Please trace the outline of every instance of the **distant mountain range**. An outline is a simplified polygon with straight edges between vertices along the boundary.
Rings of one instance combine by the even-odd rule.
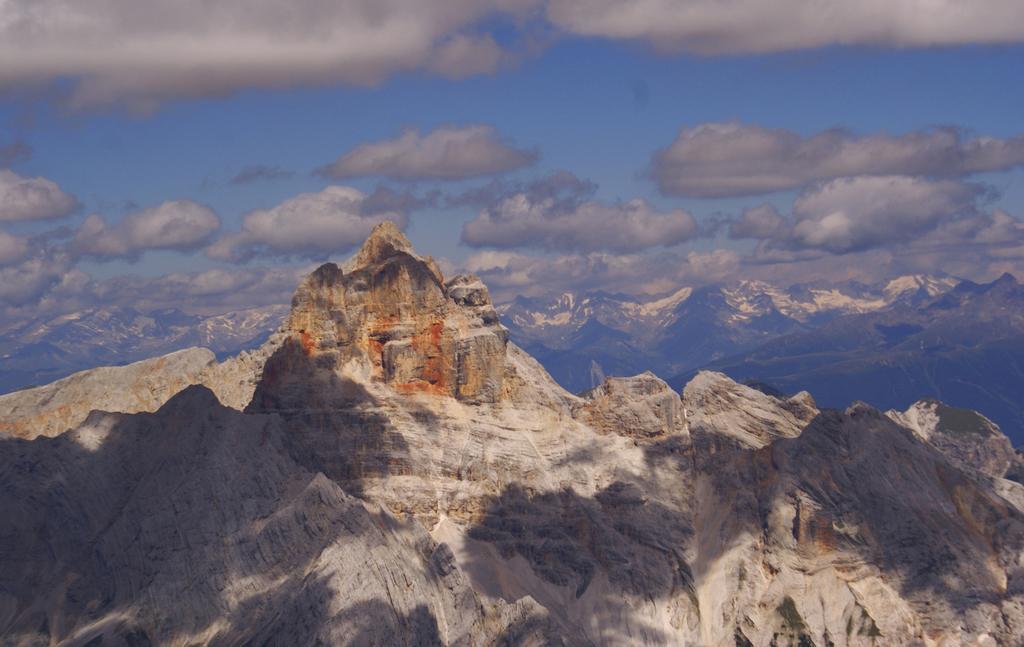
[[[862,399],[880,407],[902,409],[920,398],[934,398],[987,413],[1017,444],[1024,441],[1024,289],[1009,274],[986,286],[946,276],[911,275],[872,285],[855,282],[800,284],[785,288],[759,280],[679,289],[671,294],[648,299],[603,292],[567,293],[551,298],[518,298],[497,308],[512,340],[539,360],[563,387],[578,393],[601,384],[606,376],[634,375],[650,370],[678,387],[701,368],[717,369],[735,379],[790,393],[808,389],[823,406],[844,406],[852,399]],[[95,309],[27,325],[0,336],[0,393],[47,382],[90,367],[125,363],[193,346],[204,346],[223,356],[257,346],[281,323],[288,309],[283,304],[207,317],[170,310],[143,313],[130,308]]]
[[[498,309],[514,340],[539,359],[562,385],[575,392],[598,385],[603,375],[631,375],[647,369],[669,377],[726,357],[730,357],[787,334],[812,330],[839,316],[880,311],[898,304],[920,304],[948,291],[959,282],[952,277],[907,276],[873,286],[854,282],[801,284],[786,288],[759,281],[743,281],[731,284],[681,289],[666,297],[642,301],[633,297],[596,292],[576,295],[569,293],[550,299],[520,298]]]
[[[883,408],[902,408],[922,397],[938,398],[951,405],[983,411],[1017,443],[1024,442],[1024,287],[1009,273],[991,283],[979,285],[965,280],[946,293],[919,303],[903,302],[875,311],[837,317],[815,329],[792,332],[745,352],[711,362],[707,367],[724,372],[734,379],[764,382],[789,393],[809,389],[820,405],[836,407],[856,398]],[[682,385],[692,372],[668,381]]]
[[[176,309],[141,312],[132,308],[116,307],[90,309],[49,319],[36,320],[0,335],[0,393],[49,382],[82,370],[99,366],[124,364],[194,346],[202,346],[224,356],[258,346],[280,325],[288,310],[287,305],[274,305],[210,316],[188,314]]]

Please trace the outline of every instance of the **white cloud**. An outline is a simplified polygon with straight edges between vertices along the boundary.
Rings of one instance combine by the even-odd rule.
[[[551,256],[532,255],[500,251],[485,250],[471,255],[463,264],[463,269],[476,274],[483,279],[497,300],[504,301],[520,294],[530,296],[556,293],[567,290],[579,291],[600,290],[630,294],[656,294],[676,289],[683,285],[696,285],[721,281],[734,277],[741,265],[742,258],[733,250],[718,249],[705,252],[665,250],[655,253],[620,254],[594,253]]]
[[[773,205],[764,204],[744,210],[739,219],[730,224],[729,231],[730,238],[740,239],[744,238],[767,239],[784,236],[789,227],[787,221],[777,210]]]
[[[75,197],[63,191],[55,182],[42,177],[26,178],[8,170],[0,169],[0,221],[12,221],[54,219],[69,215],[79,206]]]
[[[592,200],[583,200],[583,191],[590,191],[589,185],[577,182],[571,185],[561,181],[555,186],[550,181],[537,183],[529,189],[498,199],[497,203],[482,210],[475,219],[463,225],[462,240],[471,246],[503,248],[535,248],[566,251],[605,251],[632,252],[659,246],[672,246],[693,238],[699,233],[697,225],[690,213],[677,209],[660,211],[643,199],[634,199],[627,202],[610,204]]]
[[[1005,170],[1024,164],[1024,136],[1007,139],[986,137],[966,138],[962,132],[949,128],[920,131],[899,135],[880,134],[858,135],[839,129],[825,131],[807,138],[786,129],[772,129],[733,123],[709,123],[681,130],[672,144],[656,153],[652,162],[652,173],[662,191],[669,194],[699,197],[719,197],[758,194],[803,187],[813,182],[862,175],[916,175],[934,177],[960,177],[980,172]]]
[[[319,258],[348,251],[362,243],[375,225],[385,220],[390,220],[403,229],[409,223],[405,211],[369,209],[369,196],[354,188],[341,186],[330,186],[319,192],[300,194],[271,209],[252,211],[244,216],[240,232],[226,235],[207,248],[207,255],[218,260],[245,261],[257,255],[292,256]]]
[[[101,258],[136,257],[145,250],[168,249],[187,251],[196,249],[206,243],[220,227],[220,219],[209,207],[187,200],[167,201],[156,207],[129,214],[116,224],[110,225],[99,214],[93,214],[86,218],[72,240],[71,248],[75,253]]]
[[[6,308],[35,304],[47,293],[66,283],[76,283],[83,274],[75,269],[73,260],[64,250],[53,248],[38,248],[32,252],[29,258],[18,264],[0,268],[0,304]]]
[[[10,265],[21,260],[28,254],[29,248],[28,241],[23,238],[14,236],[4,231],[0,230],[0,266]]]
[[[977,186],[951,180],[930,180],[897,176],[848,178],[832,181],[804,193],[794,203],[793,211],[795,220],[791,235],[796,245],[843,253],[875,246],[905,243],[934,228],[942,221],[973,210],[981,189]]]
[[[548,16],[554,23],[571,32],[583,35],[647,41],[660,50],[720,54],[782,51],[833,45],[878,45],[902,47],[1008,42],[1024,40],[1024,5],[1018,0],[830,0],[649,0],[551,0],[548,4]]]
[[[125,99],[141,110],[170,98],[219,95],[244,88],[333,83],[373,84],[397,72],[428,68],[447,77],[490,71],[501,61],[494,51],[498,46],[479,29],[480,22],[505,17],[520,22],[541,0],[285,0],[178,0],[174,2],[140,2],[136,0],[6,0],[0,6],[0,85],[71,77],[79,79],[71,103],[77,107],[108,105]]]
[[[538,157],[537,152],[516,148],[502,139],[495,128],[485,125],[440,127],[424,135],[415,129],[406,129],[398,137],[362,145],[344,154],[333,163],[320,170],[322,174],[336,178],[367,176],[380,176],[403,180],[454,180],[495,174],[520,168],[534,163]]]

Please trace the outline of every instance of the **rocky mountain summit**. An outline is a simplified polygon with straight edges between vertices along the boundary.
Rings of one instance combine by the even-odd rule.
[[[912,412],[884,414],[860,402],[843,411],[820,409],[806,392],[784,399],[736,383],[720,373],[701,372],[678,393],[652,374],[612,378],[578,397],[562,389],[535,360],[510,341],[483,284],[472,275],[445,279],[431,259],[418,256],[396,227],[381,224],[349,263],[324,265],[301,282],[284,325],[259,350],[220,362],[199,350],[147,364],[96,371],[0,398],[0,546],[0,644],[198,644],[507,645],[1009,645],[1024,642],[1024,487],[1004,477],[997,427],[984,426],[985,452],[971,453],[968,439],[946,444],[937,438],[968,417],[923,404]]]

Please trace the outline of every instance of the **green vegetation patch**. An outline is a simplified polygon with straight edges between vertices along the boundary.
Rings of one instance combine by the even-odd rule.
[[[936,413],[939,418],[939,432],[955,435],[988,435],[990,430],[985,419],[975,412],[969,409],[953,407],[940,403],[936,403]]]

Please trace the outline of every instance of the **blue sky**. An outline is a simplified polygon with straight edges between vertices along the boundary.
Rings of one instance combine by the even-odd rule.
[[[191,201],[210,208],[220,225],[201,242],[149,244],[136,236],[116,251],[73,251],[62,261],[88,293],[111,277],[155,278],[174,273],[247,272],[266,267],[306,267],[323,257],[345,258],[356,238],[341,235],[336,249],[282,249],[262,239],[243,259],[211,258],[204,246],[241,228],[243,217],[254,210],[271,210],[297,195],[343,184],[370,193],[381,186],[422,197],[434,191],[435,203],[406,210],[408,233],[419,250],[480,272],[505,295],[540,289],[502,280],[516,270],[506,256],[543,277],[554,260],[578,256],[573,262],[609,265],[611,255],[627,258],[638,274],[607,275],[608,286],[651,293],[679,284],[763,275],[791,282],[824,275],[851,277],[876,259],[888,259],[871,278],[906,271],[947,271],[980,279],[1021,265],[1014,223],[959,246],[949,232],[954,225],[977,232],[989,225],[965,221],[1001,210],[1015,220],[1024,214],[1024,164],[1012,157],[992,171],[937,173],[956,182],[984,185],[984,196],[955,201],[949,212],[908,215],[909,229],[871,230],[836,240],[787,233],[742,240],[728,234],[745,209],[769,202],[787,220],[799,195],[820,190],[833,176],[796,182],[778,191],[701,198],[667,190],[651,177],[653,154],[673,143],[680,129],[731,122],[752,128],[779,129],[807,139],[833,128],[847,129],[849,139],[878,135],[895,137],[946,127],[958,129],[967,142],[979,134],[1010,142],[1024,132],[1024,48],[1013,34],[990,37],[940,32],[938,47],[899,42],[840,45],[777,47],[762,53],[691,51],[686,30],[672,36],[683,44],[666,49],[659,33],[647,39],[588,36],[594,26],[566,23],[527,56],[482,72],[455,75],[401,65],[366,84],[314,78],[291,87],[230,70],[210,87],[154,90],[115,65],[77,72],[73,63],[50,74],[0,63],[0,81],[11,78],[0,101],[0,146],[21,141],[32,151],[8,162],[17,178],[47,178],[80,203],[73,213],[45,218],[3,218],[2,230],[20,240],[63,228],[63,233],[10,254],[9,277],[24,276],[17,267],[45,253],[38,245],[64,245],[89,214],[100,214],[111,237],[121,219],[169,201]],[[487,125],[509,149],[540,153],[536,162],[485,177],[399,180],[366,177],[327,178],[313,172],[362,145],[394,139],[409,127],[425,136],[439,128]],[[464,224],[536,181],[559,169],[594,183],[592,192],[573,196],[574,224],[602,217],[602,226],[613,232],[617,206],[641,197],[664,224],[685,210],[700,228],[668,227],[668,245],[566,240],[564,231],[532,234],[508,212],[473,247],[459,240]],[[8,317],[27,317],[62,279],[54,274],[9,303]],[[909,246],[930,235],[944,249],[911,266],[892,260],[905,254],[888,243]],[[495,178],[504,183],[489,203],[455,206],[447,199]],[[253,164],[279,169],[285,176],[233,185],[230,179]],[[643,256],[677,259],[681,268],[654,278]],[[550,287],[587,289],[604,286],[600,275],[581,278],[582,272]],[[75,99],[88,79],[111,77],[109,96],[90,88],[86,105]],[[727,252],[725,267],[708,273],[693,255]],[[503,46],[510,26],[469,23],[475,35],[495,35]],[[886,220],[865,206],[828,205],[854,218]],[[741,50],[748,32],[737,26],[716,49]],[[981,238],[1001,247],[973,263]],[[502,239],[513,225],[521,235],[513,245]],[[925,177],[896,167],[885,176]],[[822,221],[822,214],[796,214],[794,220]],[[579,206],[590,202],[607,207],[598,213]],[[49,54],[44,36],[33,47]],[[856,175],[881,174],[865,166]],[[532,198],[534,207],[555,209]]]

